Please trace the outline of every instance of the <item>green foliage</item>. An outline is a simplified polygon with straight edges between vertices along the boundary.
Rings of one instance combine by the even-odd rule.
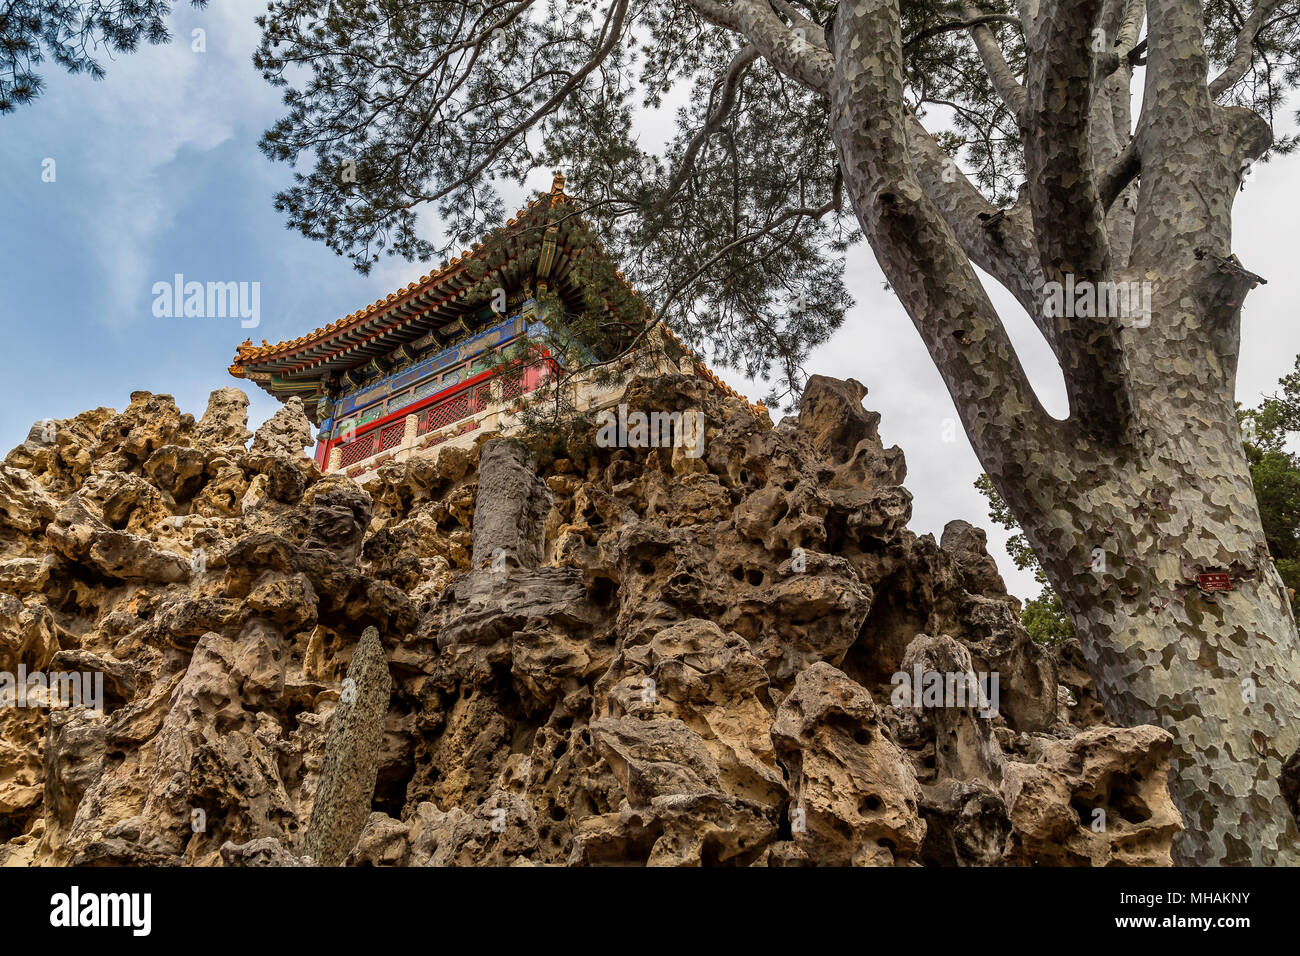
[[[1016,532],[1007,540],[1006,548],[1018,570],[1032,569],[1036,580],[1045,585],[1046,577],[1033,551],[1005,502],[997,491],[988,475],[982,474],[975,480],[975,487],[989,502],[989,516],[994,523],[1007,530]]]
[[[841,190],[835,151],[827,134],[827,104],[756,59],[742,73],[733,108],[700,148],[689,144],[719,95],[719,82],[742,45],[736,37],[707,27],[687,4],[549,0],[545,3],[433,2],[410,4],[356,0],[274,0],[260,19],[264,37],[253,61],[270,83],[284,87],[287,112],[264,136],[260,147],[273,160],[314,164],[276,198],[291,227],[325,243],[365,273],[383,254],[421,260],[451,254],[514,213],[502,200],[500,182],[520,183],[534,168],[563,168],[586,217],[657,316],[706,357],[782,385],[773,400],[796,393],[807,351],[835,331],[851,301],[843,282],[844,251],[857,225],[837,212]],[[677,133],[667,144],[641,135],[645,112],[662,106],[668,92],[686,95],[676,117]],[[419,228],[421,210],[436,214],[443,235],[433,238]],[[672,173],[685,165],[691,173],[675,180]]]
[[[845,251],[862,236],[845,196],[839,158],[829,133],[829,101],[774,69],[738,32],[718,26],[738,5],[704,0],[525,0],[503,4],[484,0],[272,0],[257,22],[264,32],[253,62],[269,82],[284,89],[285,114],[264,134],[260,147],[273,160],[306,167],[275,200],[291,227],[326,244],[364,273],[386,254],[417,260],[450,255],[511,215],[500,187],[522,183],[537,168],[561,168],[608,249],[659,317],[707,359],[773,383],[765,402],[788,407],[801,390],[806,356],[838,328],[852,302],[844,284]],[[994,89],[964,22],[966,6],[946,0],[899,0],[907,105],[996,207],[1015,200],[1024,178],[1020,127]],[[1296,80],[1296,18],[1282,8],[1272,12],[1256,39],[1254,61],[1227,94],[1269,118]],[[818,46],[838,7],[835,0],[774,0],[764,14]],[[1025,70],[1025,47],[1013,0],[984,0],[974,6],[1017,76]],[[1217,0],[1204,6],[1210,58],[1216,68],[1231,60],[1243,21],[1240,7]],[[440,235],[422,227],[421,213],[437,217]]]
[[[273,0],[259,22],[264,36],[253,61],[270,83],[283,87],[286,113],[262,138],[262,150],[275,161],[310,164],[276,200],[291,226],[348,258],[364,273],[384,254],[421,260],[453,253],[511,214],[498,188],[539,168],[562,168],[607,247],[660,319],[709,360],[772,382],[768,405],[788,405],[801,387],[807,353],[837,330],[851,301],[844,284],[845,252],[860,233],[844,197],[838,157],[829,135],[829,104],[758,58],[742,58],[743,38],[707,23],[689,2],[550,0],[505,5],[465,0],[402,4],[385,0]],[[977,179],[993,197],[1011,197],[1019,177],[1019,130],[995,95],[965,31],[952,29],[961,10],[933,0],[903,0],[900,16],[907,47],[910,107],[952,119],[943,148],[966,156]],[[798,15],[815,29],[830,20],[837,5],[829,0],[806,0],[796,7],[774,7],[787,21]],[[436,238],[419,228],[422,209],[436,215],[444,234]],[[675,129],[665,137],[645,134],[649,118]],[[1019,41],[1007,36],[1012,61],[1021,57]]]
[[[1283,392],[1266,397],[1255,409],[1238,409],[1238,418],[1242,425],[1243,446],[1248,459],[1267,543],[1283,582],[1292,592],[1292,610],[1300,615],[1300,606],[1295,593],[1300,590],[1300,456],[1286,450],[1287,437],[1300,431],[1300,355],[1294,371],[1279,380]]]
[[[45,83],[35,69],[49,57],[73,74],[86,73],[94,79],[102,79],[105,71],[90,52],[102,46],[109,54],[134,52],[141,40],[151,44],[163,44],[172,39],[164,21],[171,11],[170,0],[8,0],[0,6],[0,116],[30,103],[40,95]],[[194,7],[204,8],[207,0],[191,0]]]
[[[1075,636],[1073,625],[1058,595],[1048,584],[1045,572],[1012,514],[987,474],[981,474],[974,483],[976,488],[989,501],[989,517],[997,525],[1013,533],[1006,542],[1006,549],[1018,570],[1032,570],[1035,580],[1042,587],[1039,596],[1027,601],[1022,609],[1021,620],[1033,640],[1043,644],[1056,644]]]
[[[1039,596],[1026,602],[1022,610],[1022,622],[1032,639],[1041,644],[1050,645],[1059,644],[1074,636],[1074,627],[1056,592],[1045,585]]]
[[[951,129],[936,137],[942,147],[956,159],[960,157],[972,179],[997,207],[1012,204],[1023,179],[1023,145],[1017,120],[995,92],[986,71],[971,61],[972,43],[967,31],[950,28],[957,18],[954,6],[929,2],[904,2],[901,8],[910,98],[919,118],[933,126],[926,112],[939,109],[951,114]],[[1012,71],[1019,75],[1025,64],[1024,42],[1019,28],[1005,23],[989,23],[988,28],[993,32]],[[1016,13],[1016,4],[1007,0],[990,0],[979,5],[981,15]]]

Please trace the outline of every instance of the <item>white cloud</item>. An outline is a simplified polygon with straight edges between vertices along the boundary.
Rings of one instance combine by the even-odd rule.
[[[156,277],[153,265],[160,238],[175,225],[178,197],[165,188],[160,174],[183,157],[209,152],[273,116],[278,97],[253,68],[249,59],[260,34],[252,19],[262,11],[257,0],[227,0],[202,12],[180,7],[170,21],[174,41],[160,46],[143,45],[134,54],[99,57],[108,74],[102,83],[66,74],[53,65],[46,69],[47,88],[37,109],[50,111],[64,133],[63,146],[74,154],[60,159],[60,179],[84,183],[80,221],[88,231],[104,291],[99,320],[118,327],[147,319],[147,290]],[[206,30],[206,52],[193,52],[190,32],[196,27]],[[76,129],[75,139],[65,135],[70,126]]]

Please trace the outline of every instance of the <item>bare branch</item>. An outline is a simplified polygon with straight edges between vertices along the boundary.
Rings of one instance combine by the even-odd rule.
[[[1103,208],[1109,210],[1111,206],[1128,185],[1134,180],[1140,171],[1141,165],[1135,141],[1131,141],[1128,146],[1101,177],[1098,187]]]
[[[980,14],[967,7],[965,19],[952,21],[940,24],[922,30],[903,42],[903,48],[906,50],[934,36],[992,23],[1010,24],[1019,27],[1021,22],[1017,16],[1008,14]]]
[[[963,8],[971,35],[989,78],[999,96],[1018,121],[1022,121],[1028,100],[1025,91],[1010,69],[994,34],[983,21],[976,7],[967,3]],[[1020,25],[1019,17],[1014,17],[1013,21]]]
[[[1045,274],[1052,280],[1067,272],[1079,279],[1103,279],[1109,267],[1102,208],[1093,171],[1089,118],[1094,91],[1091,31],[1099,13],[1099,0],[1063,0],[1040,17],[1039,28],[1030,34],[1029,100],[1026,116],[1025,161]]]

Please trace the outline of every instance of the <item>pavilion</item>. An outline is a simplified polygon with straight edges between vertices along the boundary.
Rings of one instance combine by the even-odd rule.
[[[557,172],[551,190],[538,195],[489,242],[480,242],[438,269],[367,307],[298,338],[273,344],[241,343],[229,372],[252,382],[283,402],[298,395],[319,434],[315,458],[324,471],[342,471],[362,481],[383,463],[433,451],[443,444],[470,445],[485,431],[505,431],[518,425],[517,400],[540,387],[561,361],[558,355],[537,361],[511,362],[492,354],[519,355],[521,344],[544,342],[563,329],[564,315],[590,307],[592,264],[605,267],[613,280],[599,284],[599,308],[618,324],[639,328],[649,319],[643,301],[612,264],[564,188],[564,177]],[[657,353],[665,369],[700,375],[725,394],[736,394],[663,326]],[[616,403],[623,389],[579,388],[576,408],[601,409]],[[552,354],[539,344],[532,353]]]

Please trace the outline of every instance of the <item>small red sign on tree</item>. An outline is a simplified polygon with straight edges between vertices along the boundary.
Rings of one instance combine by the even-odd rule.
[[[1229,575],[1225,572],[1205,572],[1197,574],[1198,585],[1201,590],[1206,592],[1227,591],[1232,591],[1233,589]]]

